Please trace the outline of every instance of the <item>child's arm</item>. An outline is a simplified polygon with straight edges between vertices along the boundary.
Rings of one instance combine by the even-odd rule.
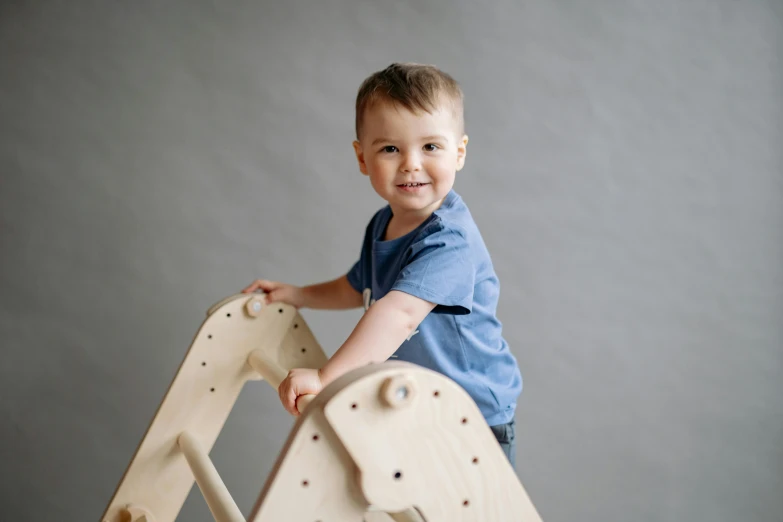
[[[292,414],[297,415],[296,400],[298,396],[308,394],[317,394],[327,385],[348,371],[368,364],[386,361],[419,325],[436,305],[400,291],[392,291],[370,306],[346,341],[320,370],[315,370],[300,368],[291,370],[278,389],[283,406]]]
[[[363,304],[362,294],[356,291],[350,284],[346,275],[344,275],[334,280],[323,283],[307,286],[302,288],[305,304],[302,308],[342,310],[361,307]]]
[[[344,275],[336,279],[327,282],[301,287],[278,282],[263,280],[256,280],[241,292],[246,293],[252,293],[259,289],[267,292],[266,303],[283,302],[298,308],[304,308],[328,310],[341,310],[362,307],[362,295],[353,288],[348,281],[347,276]]]
[[[324,387],[348,371],[364,365],[386,361],[419,325],[435,306],[434,304],[400,291],[392,291],[370,306],[346,341],[319,371],[322,383]]]

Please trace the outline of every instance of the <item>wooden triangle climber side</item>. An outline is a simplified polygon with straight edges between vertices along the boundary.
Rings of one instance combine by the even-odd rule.
[[[291,306],[263,306],[263,297],[241,294],[228,297],[210,308],[204,321],[198,330],[171,384],[102,517],[102,522],[123,522],[128,505],[148,511],[156,522],[174,522],[194,482],[193,472],[178,445],[178,438],[184,431],[194,436],[206,452],[210,451],[246,382],[262,378],[247,362],[249,354],[259,349],[283,368],[300,367],[320,368],[326,360],[325,354],[300,314]]]
[[[540,517],[474,402],[455,382],[435,372],[405,362],[387,362],[355,370],[337,380],[315,397],[295,426],[250,517],[250,522],[299,521],[362,521],[364,505],[388,513],[414,511],[427,522],[488,521],[541,522]],[[336,481],[348,496],[364,501],[343,506],[347,499],[332,497]]]

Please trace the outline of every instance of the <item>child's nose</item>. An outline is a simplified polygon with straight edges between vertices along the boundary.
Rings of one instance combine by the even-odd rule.
[[[404,160],[401,166],[401,170],[404,172],[412,172],[421,170],[421,162],[418,154],[410,153],[404,156]]]

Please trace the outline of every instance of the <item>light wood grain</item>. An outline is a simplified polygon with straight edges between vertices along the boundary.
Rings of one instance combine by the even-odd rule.
[[[174,522],[194,482],[193,472],[176,443],[180,434],[187,431],[197,438],[207,453],[211,450],[239,394],[247,381],[261,378],[247,363],[248,355],[255,350],[261,349],[282,368],[302,367],[320,368],[326,360],[325,354],[299,313],[288,305],[266,305],[254,318],[246,312],[247,300],[259,297],[241,294],[228,297],[213,306],[196,334],[171,384],[130,462],[101,519],[105,522],[120,522],[127,514],[126,507],[131,504],[149,512],[156,522]]]
[[[317,397],[298,420],[265,484],[258,501],[248,518],[248,522],[288,521],[361,522],[368,508],[367,503],[357,486],[355,466],[323,416],[323,409],[316,406]]]
[[[540,517],[473,400],[453,381],[439,374],[408,363],[388,362],[352,371],[338,379],[318,394],[293,429],[288,443],[273,469],[249,522],[274,522],[288,512],[290,521],[353,521],[359,515],[356,504],[344,505],[345,496],[362,499],[362,503],[373,511],[366,519],[389,516],[377,512],[394,512],[396,521],[454,522],[463,521],[481,522],[492,521],[541,522]],[[320,492],[317,499],[294,513],[285,510],[301,502],[301,489],[296,488],[296,479],[304,476],[315,477],[318,483],[332,477],[339,485],[332,498]],[[314,421],[330,443],[318,448],[333,457],[325,461],[323,455],[304,453],[302,448]],[[401,385],[409,390],[397,394]]]
[[[368,502],[383,511],[397,511],[414,505],[427,521],[477,521],[506,520],[524,522],[540,522],[540,517],[475,403],[455,382],[438,373],[404,362],[388,362],[348,376],[352,381],[333,395],[323,407],[325,416],[361,473],[360,488]],[[411,386],[414,382],[415,391],[407,395],[408,399],[388,404],[388,383]]]

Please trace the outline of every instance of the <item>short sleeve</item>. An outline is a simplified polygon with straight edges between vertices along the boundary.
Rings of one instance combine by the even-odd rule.
[[[438,223],[432,232],[425,234],[410,245],[409,256],[391,290],[399,290],[436,304],[433,313],[442,313],[460,315],[469,314],[472,310],[475,279],[475,271],[470,253],[470,245],[465,235],[461,230],[444,227]]]
[[[368,284],[367,278],[370,276],[368,268],[368,258],[369,246],[372,242],[372,237],[374,226],[377,220],[378,213],[375,214],[366,227],[359,258],[351,267],[347,274],[347,278],[349,283],[357,292],[362,293]]]
[[[363,291],[362,278],[362,259],[356,261],[347,274],[347,279],[349,283],[356,291],[361,293]]]

